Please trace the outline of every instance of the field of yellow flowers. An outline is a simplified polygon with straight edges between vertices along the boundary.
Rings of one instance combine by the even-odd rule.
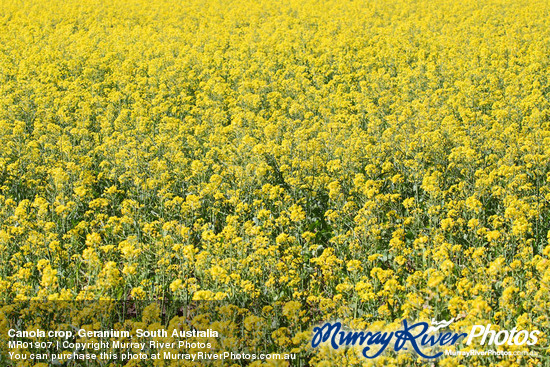
[[[537,358],[444,357],[440,366],[539,366],[549,362],[550,300],[550,3],[540,0],[416,0],[183,0],[65,0],[3,0],[0,4],[0,300],[6,304],[24,300],[124,300],[217,301],[234,319],[223,327],[242,329],[242,346],[299,352],[302,365],[331,366],[387,365],[407,366],[425,363],[412,353],[388,354],[369,362],[353,351],[310,350],[311,329],[323,321],[338,320],[360,329],[398,325],[402,320],[459,319],[453,326],[463,330],[475,324],[493,324],[493,329],[541,329]]]

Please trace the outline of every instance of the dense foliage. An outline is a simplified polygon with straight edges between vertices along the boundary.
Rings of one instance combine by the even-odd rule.
[[[541,342],[533,349],[548,356],[550,258],[550,15],[547,1],[506,1],[270,0],[220,1],[130,0],[100,1],[4,0],[0,5],[0,295],[4,302],[25,299],[128,299],[219,300],[247,312],[250,330],[277,320],[277,328],[245,342],[272,345],[308,354],[311,365],[358,365],[366,362],[354,351],[312,353],[308,348],[312,327],[322,321],[339,319],[356,328],[390,327],[403,320],[460,319],[452,327],[463,331],[475,324],[494,324],[493,328],[543,330]],[[440,360],[441,365],[539,365],[544,359],[452,359]],[[412,365],[419,358],[411,354],[387,355],[377,361],[382,365]],[[504,345],[505,350],[527,348]]]

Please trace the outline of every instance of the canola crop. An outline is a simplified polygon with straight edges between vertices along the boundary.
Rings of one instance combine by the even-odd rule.
[[[503,346],[511,350],[535,350],[540,357],[498,359],[494,357],[443,357],[440,366],[473,365],[537,366],[549,362],[550,294],[550,6],[546,1],[354,0],[207,0],[125,0],[103,1],[3,0],[0,6],[0,300],[5,303],[24,300],[137,300],[218,301],[243,318],[243,326],[230,322],[223,327],[243,328],[248,348],[272,346],[301,354],[303,363],[320,366],[372,364],[394,366],[422,365],[415,354],[385,354],[373,363],[353,350],[310,350],[312,325],[337,319],[360,330],[400,324],[401,320],[458,319],[453,327],[463,330],[477,324],[492,324],[494,329],[540,329],[540,342],[534,347]],[[144,324],[158,322],[158,309]]]

